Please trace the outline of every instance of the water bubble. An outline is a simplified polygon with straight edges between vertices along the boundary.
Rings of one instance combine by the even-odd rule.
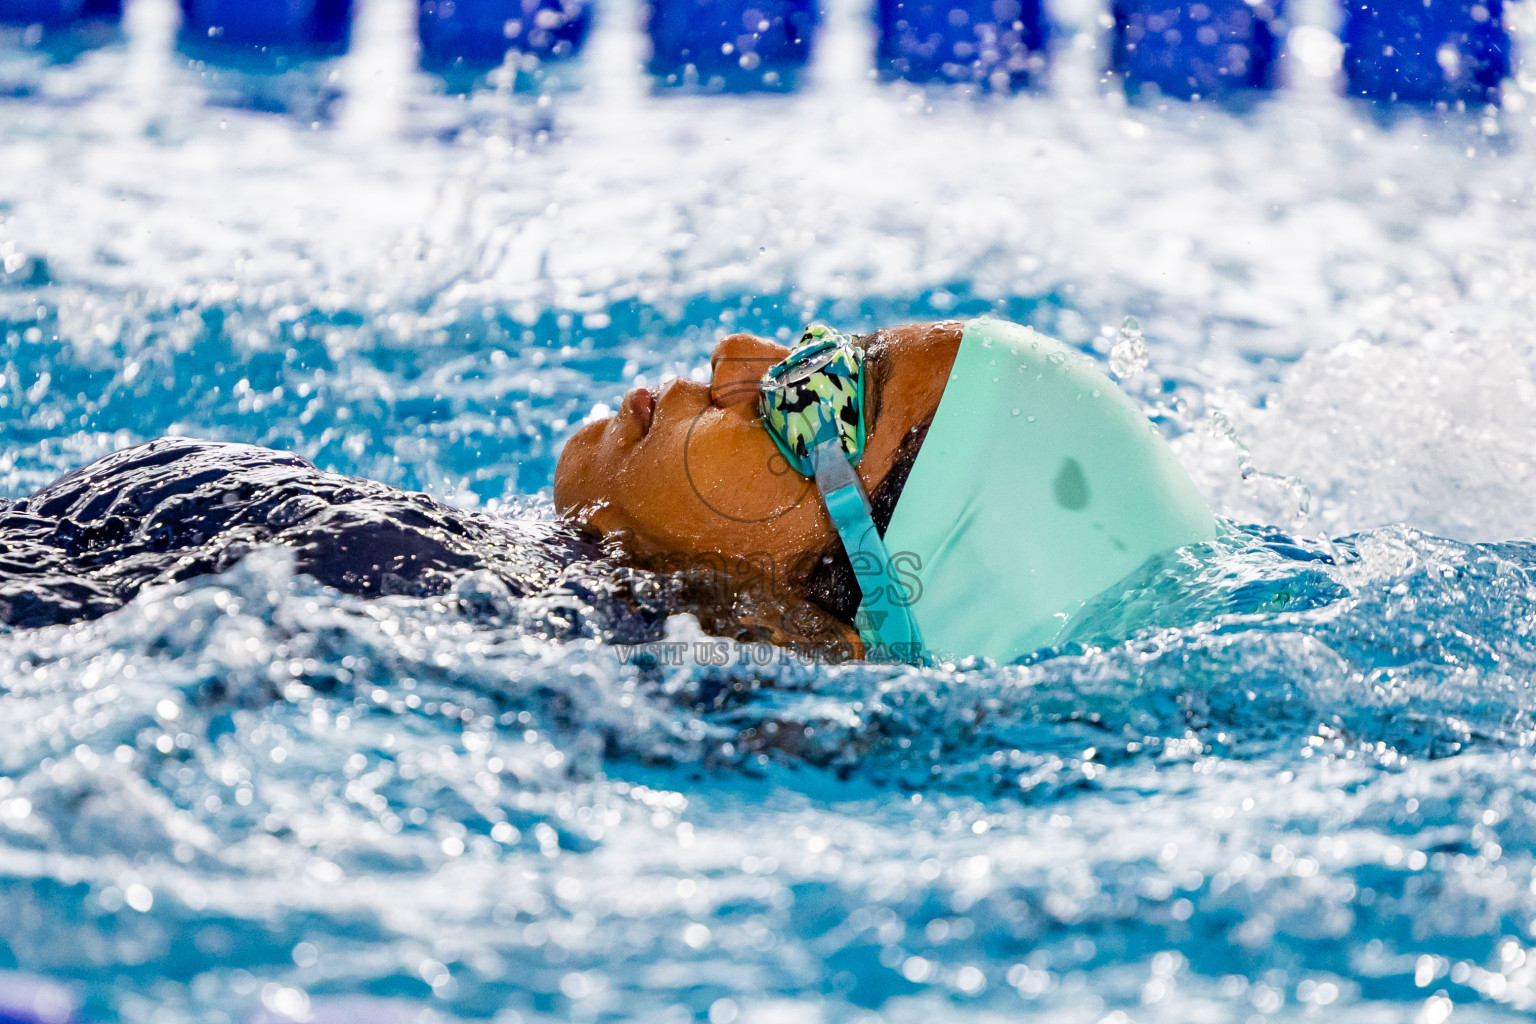
[[[1450,1018],[1454,1005],[1449,998],[1438,994],[1426,1000],[1418,1015],[1414,1019],[1415,1024],[1442,1024]]]
[[[141,883],[134,883],[127,886],[124,890],[124,900],[133,909],[142,913],[147,912],[152,908],[154,901],[153,895],[150,889]]]
[[[274,982],[263,985],[261,994],[262,1004],[281,1019],[299,1021],[308,1020],[310,1016],[310,1001],[308,995],[301,990],[280,985]]]
[[[968,995],[975,995],[980,993],[986,986],[985,974],[978,968],[972,965],[963,966],[957,973],[955,980],[956,987]]]
[[[1127,317],[1117,332],[1117,338],[1110,354],[1110,367],[1113,373],[1123,381],[1143,372],[1149,364],[1149,356],[1143,333],[1135,317]]]

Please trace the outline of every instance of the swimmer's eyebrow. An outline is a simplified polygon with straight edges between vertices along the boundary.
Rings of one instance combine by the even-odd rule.
[[[880,334],[875,333],[855,338],[855,342],[864,349],[865,403],[866,433],[872,433],[880,411],[884,388],[888,379],[889,343],[882,341]]]

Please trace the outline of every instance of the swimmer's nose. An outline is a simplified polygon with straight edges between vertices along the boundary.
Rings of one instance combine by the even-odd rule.
[[[742,333],[725,337],[714,349],[711,360],[711,400],[716,406],[727,407],[755,402],[759,392],[759,381],[769,368],[787,356],[789,351],[786,347],[756,336]]]

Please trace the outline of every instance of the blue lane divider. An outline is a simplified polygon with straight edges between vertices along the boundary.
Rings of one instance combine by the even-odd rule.
[[[1022,88],[1038,81],[1046,67],[1049,29],[1040,0],[878,0],[876,15],[878,26],[877,63],[881,77],[919,82],[976,83],[996,89]]]
[[[647,27],[652,49],[648,68],[661,85],[695,87],[710,91],[780,91],[795,88],[798,75],[809,62],[813,38],[821,18],[814,0],[651,0]]]
[[[119,20],[122,13],[122,0],[0,0],[0,24],[61,26],[88,19]]]
[[[306,56],[326,56],[345,52],[349,43],[353,0],[181,0],[183,15],[182,44],[196,50],[280,52]]]
[[[1344,67],[1350,94],[1381,100],[1412,102],[1498,102],[1499,83],[1510,73],[1510,38],[1503,24],[1502,0],[1344,0]]]
[[[1135,96],[1151,84],[1163,95],[1186,99],[1227,95],[1239,90],[1271,88],[1285,33],[1280,0],[1261,0],[1251,4],[1243,0],[1113,0],[1114,34],[1112,68],[1124,78],[1128,92]]]
[[[541,59],[572,57],[581,49],[591,29],[592,6],[589,0],[418,0],[418,28],[423,66],[436,70],[458,68],[481,71],[501,64],[509,52],[533,55]]]

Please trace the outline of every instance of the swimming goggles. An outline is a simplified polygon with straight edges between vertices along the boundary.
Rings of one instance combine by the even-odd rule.
[[[823,324],[808,326],[791,354],[766,372],[760,383],[762,420],[776,445],[792,469],[814,480],[851,563],[863,597],[857,621],[869,657],[924,663],[923,642],[909,606],[909,588],[900,582],[890,556],[872,520],[868,498],[854,469],[862,458],[865,446],[863,352],[850,337]]]

